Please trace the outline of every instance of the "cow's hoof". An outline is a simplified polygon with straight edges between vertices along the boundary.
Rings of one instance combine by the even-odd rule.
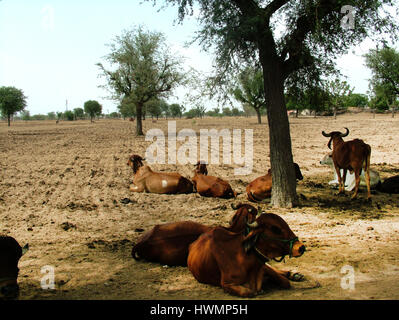
[[[297,282],[304,281],[305,279],[304,275],[298,272],[292,273],[291,271],[288,276],[288,279],[291,281]]]

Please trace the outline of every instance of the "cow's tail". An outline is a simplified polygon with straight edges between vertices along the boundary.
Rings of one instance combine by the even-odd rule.
[[[140,243],[137,244],[133,246],[131,254],[133,258],[137,261],[141,260],[140,256],[139,256],[137,251],[138,251]]]
[[[366,182],[368,194],[368,199],[371,199],[371,193],[370,188],[371,190],[370,168],[371,149],[370,145],[366,144],[366,148],[364,166],[365,176],[369,179],[366,179]]]
[[[364,168],[365,172],[368,172],[369,174],[370,164],[371,153],[371,149],[370,145],[366,145],[367,148],[366,149],[365,155]]]

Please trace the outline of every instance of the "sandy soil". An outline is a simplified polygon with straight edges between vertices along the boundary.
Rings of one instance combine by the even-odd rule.
[[[133,153],[142,154],[151,143],[133,135],[134,123],[122,120],[100,120],[92,124],[88,121],[66,122],[15,122],[9,129],[4,122],[0,124],[0,233],[15,237],[21,244],[29,243],[31,250],[19,261],[20,275],[21,299],[235,299],[220,288],[198,283],[187,268],[166,266],[133,260],[130,255],[131,246],[143,232],[156,224],[182,220],[191,220],[210,225],[226,225],[233,214],[230,204],[247,200],[243,192],[236,200],[207,199],[196,194],[177,195],[133,194],[128,190],[133,174],[126,164],[128,156]],[[318,163],[328,150],[326,145],[329,140],[321,135],[321,131],[341,130],[345,126],[352,130],[348,138],[362,138],[372,146],[371,167],[378,170],[383,179],[399,173],[398,143],[399,117],[392,119],[390,115],[357,114],[340,116],[336,119],[304,117],[290,119],[294,159],[300,166],[305,179],[298,184],[301,206],[293,209],[273,209],[262,203],[262,209],[281,215],[307,247],[306,253],[298,259],[286,259],[285,263],[272,263],[282,269],[298,270],[305,275],[306,281],[292,284],[291,290],[271,288],[253,299],[399,299],[399,196],[374,192],[372,204],[366,202],[364,189],[356,201],[350,201],[348,196],[337,196],[327,182],[333,178],[330,169]],[[177,130],[190,127],[198,132],[202,128],[254,129],[254,171],[248,176],[235,176],[232,171],[237,165],[209,165],[209,174],[227,179],[237,191],[244,192],[247,183],[264,173],[270,167],[267,123],[258,126],[255,118],[177,120]],[[56,290],[41,290],[42,268],[49,265],[55,268]],[[154,170],[177,171],[188,177],[192,176],[192,165],[157,164],[152,166]],[[341,288],[341,280],[346,274],[340,272],[343,266],[352,266],[355,277],[355,290]],[[158,128],[167,133],[167,120],[145,120],[143,129]],[[132,200],[127,205],[120,201],[125,198]]]

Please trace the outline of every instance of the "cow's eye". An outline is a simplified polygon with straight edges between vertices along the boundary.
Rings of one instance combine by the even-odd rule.
[[[274,234],[281,235],[282,233],[281,229],[275,226],[273,226],[272,225],[271,230]]]

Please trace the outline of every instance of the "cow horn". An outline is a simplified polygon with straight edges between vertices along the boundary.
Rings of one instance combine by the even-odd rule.
[[[323,131],[322,130],[322,135],[325,137],[331,137],[331,133],[328,134]]]
[[[349,132],[349,129],[345,127],[344,128],[346,129],[346,133],[343,134],[342,132],[340,135],[341,137],[345,137],[348,136]]]
[[[24,255],[29,249],[29,244],[27,243],[22,249],[22,255]]]
[[[247,226],[251,228],[257,228],[259,225],[257,221],[255,221],[251,223],[247,223]]]

